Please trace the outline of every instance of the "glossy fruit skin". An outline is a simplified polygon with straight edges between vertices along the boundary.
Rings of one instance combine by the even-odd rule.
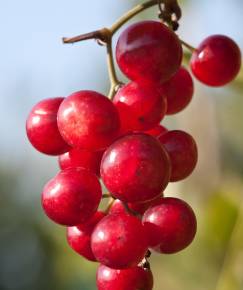
[[[153,286],[153,277],[152,273],[149,269],[145,269],[141,267],[137,266],[128,269],[118,270],[112,269],[106,266],[101,264],[98,269],[96,277],[97,285],[97,290],[152,290]]]
[[[168,155],[157,139],[149,135],[141,133],[128,135],[119,139],[110,146],[105,152],[102,158],[101,165],[101,177],[105,185],[109,191],[114,197],[127,202],[141,202],[153,199],[162,193],[169,181],[171,172],[171,166]]]
[[[162,195],[158,197],[157,197],[154,199],[146,202],[140,203],[128,203],[129,208],[136,213],[143,215],[144,213],[148,208],[157,204],[160,203],[161,199],[163,198]],[[118,199],[117,198],[109,210],[109,214],[120,213],[127,213],[127,212],[122,202]]]
[[[147,240],[146,233],[144,227],[139,219],[133,216],[126,214],[113,214],[107,216],[100,221],[95,228],[92,235],[91,240],[91,247],[94,255],[99,262],[105,265],[114,269],[122,269],[131,267],[135,266],[142,260],[145,255],[147,251]]]
[[[100,202],[102,193],[101,190],[101,186],[97,177],[92,173],[82,168],[70,168],[60,172],[46,184],[42,193],[42,205],[45,212],[50,219],[59,224],[69,226],[74,226],[84,222],[90,218],[96,211]]]
[[[187,107],[191,100],[194,92],[194,87],[192,78],[189,72],[183,67],[181,67],[172,78],[163,84],[161,86],[161,93],[166,97],[167,101],[167,110],[166,114],[169,115],[175,114],[181,111]]]
[[[167,104],[166,100],[160,92],[158,87],[150,85],[142,85],[135,82],[131,82],[119,89],[113,100],[113,102],[117,109],[119,113],[121,122],[121,132],[134,131],[143,131],[148,130],[159,124],[164,117],[167,109]]]
[[[61,105],[58,112],[58,125],[60,132],[67,143],[74,147],[82,149],[93,150],[93,151],[102,149],[107,147],[116,137],[119,130],[119,116],[115,107],[111,101],[103,95],[93,91],[84,91],[86,90],[74,93],[65,99]]]
[[[145,133],[150,135],[156,138],[163,134],[168,132],[168,129],[165,127],[161,125],[158,125],[153,128],[147,131],[145,131]]]
[[[170,181],[175,182],[186,178],[192,173],[196,166],[198,158],[198,154],[197,147],[196,143],[191,135],[183,131],[179,130],[172,130],[160,136],[158,139],[167,151],[169,155],[172,167]]]
[[[63,102],[64,98],[60,97],[55,98],[51,98],[43,100],[36,104],[32,109],[27,119],[26,124],[26,130],[28,138],[31,144],[39,151],[45,154],[52,155],[58,155],[67,152],[70,148],[67,143],[63,140],[62,136],[61,136],[57,126],[57,114],[60,104]]]
[[[91,249],[91,235],[96,225],[101,219],[105,217],[106,214],[100,211],[97,211],[89,220],[84,223],[77,226],[69,227],[67,229],[67,239],[68,243],[72,249],[85,258],[91,261],[96,261],[96,260]]]
[[[182,250],[188,246],[193,240],[195,236],[197,228],[197,224],[196,217],[191,207],[187,203],[180,199],[176,198],[164,198],[161,202],[161,204],[149,208],[145,213],[143,217],[143,223],[146,228],[149,241],[149,246],[153,248],[157,252],[168,254],[175,253]]]
[[[205,39],[194,52],[191,59],[190,65],[192,71],[196,78],[206,85],[213,86],[221,86],[225,85],[233,80],[237,75],[240,69],[241,65],[241,52],[237,44],[230,38],[226,36],[222,35],[212,35]]]
[[[122,72],[131,80],[141,83],[162,83],[172,77],[180,67],[182,59],[182,47],[176,34],[165,25],[157,21],[142,21],[131,25],[122,32],[118,40],[116,48],[116,60]]]
[[[73,148],[70,151],[60,155],[58,159],[60,168],[63,170],[68,168],[72,168],[79,167],[86,169],[92,172],[98,176],[100,175],[100,165],[102,157],[102,156],[104,152],[103,150],[97,151],[92,151]]]

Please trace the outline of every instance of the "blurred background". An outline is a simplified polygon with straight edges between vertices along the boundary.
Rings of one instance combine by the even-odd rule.
[[[1,38],[0,85],[0,281],[0,290],[84,290],[95,289],[95,273],[97,265],[86,261],[73,252],[67,245],[65,237],[65,229],[49,221],[43,213],[40,204],[40,194],[45,183],[57,173],[58,169],[56,158],[45,156],[34,150],[28,142],[25,133],[25,120],[33,105],[42,99],[57,96],[66,96],[75,91],[82,89],[98,90],[106,95],[109,85],[105,59],[105,50],[93,41],[89,41],[75,45],[62,45],[60,37],[75,35],[111,25],[120,15],[133,6],[144,1],[118,0],[69,1],[47,0],[38,1],[24,0],[0,1],[0,34]],[[170,185],[165,194],[184,198],[194,209],[198,218],[198,234],[192,245],[181,253],[174,255],[152,255],[151,262],[155,283],[154,290],[243,290],[243,194],[242,190],[243,160],[243,70],[232,84],[219,89],[209,88],[195,81],[196,89],[194,98],[189,107],[178,115],[166,118],[163,122],[170,129],[182,129],[192,134],[196,139],[199,150],[199,161],[196,170],[186,181]],[[243,0],[217,0],[191,1],[180,1],[183,11],[183,18],[178,32],[181,38],[195,46],[208,35],[218,33],[227,35],[233,38],[243,51],[242,15],[243,11]],[[156,18],[157,13],[156,8],[152,8],[133,20]]]

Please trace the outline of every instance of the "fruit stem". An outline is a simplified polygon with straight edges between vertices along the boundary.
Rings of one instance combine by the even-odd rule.
[[[131,209],[126,202],[122,201],[122,203],[127,213],[131,214],[132,215],[140,218],[141,216],[139,213]]]
[[[114,198],[110,196],[110,198],[106,208],[104,212],[107,214],[109,213],[110,209],[115,201],[115,199]]]
[[[102,195],[102,199],[106,198],[110,198],[112,196],[108,193]]]
[[[122,83],[118,80],[118,78],[116,74],[115,66],[114,62],[112,44],[112,38],[110,38],[108,42],[107,40],[106,46],[107,54],[107,65],[109,74],[110,84],[110,90],[108,96],[108,97],[111,101]]]
[[[186,42],[180,39],[181,44],[184,46],[193,53],[195,50],[196,52],[196,48],[192,46]]]

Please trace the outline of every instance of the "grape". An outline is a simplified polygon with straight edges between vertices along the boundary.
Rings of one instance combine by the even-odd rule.
[[[157,125],[157,126],[147,131],[145,131],[145,133],[150,135],[154,137],[158,137],[163,134],[169,131],[168,130],[166,127],[165,127],[161,125]]]

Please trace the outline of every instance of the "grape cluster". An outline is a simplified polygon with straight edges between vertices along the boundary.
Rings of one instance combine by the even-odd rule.
[[[165,197],[163,193],[169,183],[182,180],[189,176],[196,166],[198,157],[197,146],[192,136],[181,130],[168,130],[160,124],[164,117],[182,111],[191,101],[194,89],[192,77],[186,68],[181,65],[183,54],[182,45],[177,35],[166,25],[158,21],[143,21],[131,25],[122,32],[116,45],[116,58],[118,66],[130,81],[120,87],[112,100],[97,92],[85,90],[76,92],[65,98],[46,99],[35,105],[28,117],[26,126],[28,138],[33,146],[42,153],[58,156],[61,171],[46,184],[42,193],[42,206],[47,216],[55,222],[67,227],[67,240],[72,249],[90,261],[98,261],[100,265],[97,272],[97,289],[102,290],[133,290],[137,289],[150,290],[153,286],[153,279],[148,260],[152,250],[158,253],[167,254],[175,253],[184,249],[192,242],[196,233],[197,224],[195,215],[191,207],[183,200],[173,197]],[[219,35],[208,37],[193,53],[191,60],[191,70],[198,79],[207,85],[220,86],[230,82],[237,74],[240,68],[241,57],[239,48],[230,38]],[[112,200],[105,211],[98,210],[101,198],[108,196]],[[101,181],[108,191],[102,195]]]

